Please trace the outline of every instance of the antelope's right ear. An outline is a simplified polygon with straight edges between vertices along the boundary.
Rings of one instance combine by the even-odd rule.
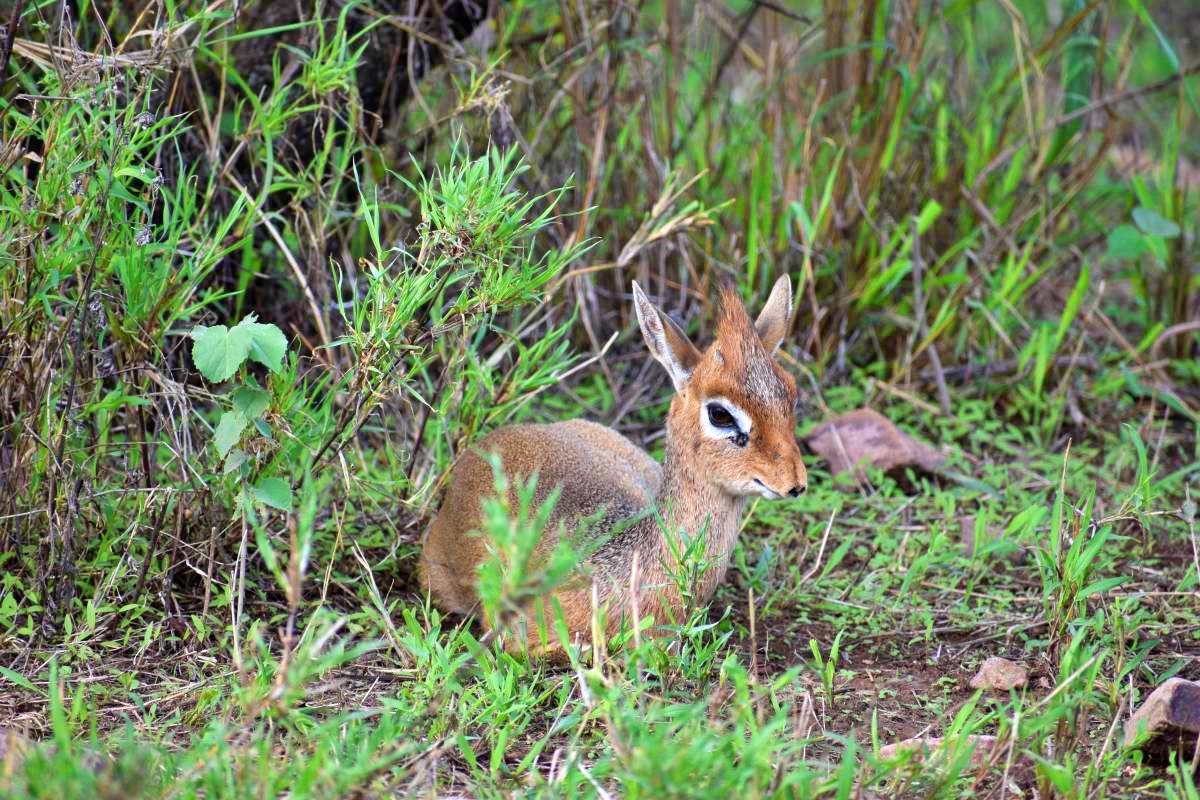
[[[791,322],[792,310],[792,290],[790,278],[785,272],[775,283],[770,295],[755,324],[756,329],[764,346],[768,352],[774,354],[786,335]]]
[[[700,360],[701,355],[677,324],[650,302],[635,280],[632,285],[636,315],[647,346],[651,353],[666,369],[677,392],[682,391],[691,373]]]

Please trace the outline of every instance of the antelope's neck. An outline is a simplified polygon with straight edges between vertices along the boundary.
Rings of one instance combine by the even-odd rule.
[[[704,560],[708,566],[697,588],[697,602],[705,602],[723,578],[740,528],[745,499],[727,494],[688,464],[687,456],[668,434],[663,469],[663,480],[654,505],[670,532],[685,531],[689,541],[702,534],[705,541]],[[672,549],[655,519],[646,520],[655,526],[654,536],[646,537],[656,545],[655,560],[669,567],[675,565]],[[686,546],[679,540],[679,547]]]

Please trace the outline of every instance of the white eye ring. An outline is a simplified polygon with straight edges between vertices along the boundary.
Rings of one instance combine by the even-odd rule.
[[[741,408],[722,397],[712,397],[704,400],[701,404],[701,428],[707,437],[717,439],[732,439],[737,438],[743,445],[752,429],[752,422],[750,416]],[[711,421],[709,408],[714,406],[728,414],[734,422],[734,426],[718,426]]]

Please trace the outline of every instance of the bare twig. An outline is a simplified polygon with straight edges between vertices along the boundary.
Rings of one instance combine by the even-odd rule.
[[[283,254],[304,295],[309,306],[322,343],[327,348],[332,343],[322,313],[304,272],[276,227],[243,185],[231,174],[228,178],[237,190],[243,195],[246,202],[266,228],[269,234]]]
[[[837,513],[836,507],[832,512],[826,526],[819,549],[812,567],[801,577],[800,583],[804,584],[815,575],[821,564],[828,539]]]
[[[0,30],[0,88],[2,88],[7,76],[7,70],[12,52],[16,34],[24,8],[25,0],[16,0],[8,23],[3,30]]]
[[[942,413],[948,417],[951,413],[951,404],[944,373],[935,341],[931,341],[926,315],[926,301],[923,284],[924,266],[920,245],[920,236],[915,220],[913,225],[912,276],[917,325],[913,338],[920,337],[924,340],[934,374],[940,408]]]
[[[1169,88],[1185,78],[1200,71],[1199,61],[1170,76],[1156,82],[1098,99],[1074,111],[1059,116],[1015,142],[995,157],[976,177],[974,187],[981,187],[989,174],[1010,160],[1035,135],[1044,135],[1096,111],[1107,108]]]
[[[736,34],[735,40],[729,44],[718,66],[712,79],[707,87],[703,98],[697,107],[682,134],[677,141],[672,144],[669,160],[674,161],[694,130],[701,115],[707,112],[711,106],[712,98],[726,70],[761,6],[756,3],[744,16]]]

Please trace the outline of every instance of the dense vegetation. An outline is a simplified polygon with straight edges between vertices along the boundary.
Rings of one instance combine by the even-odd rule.
[[[1200,561],[1195,520],[1200,468],[1200,124],[1200,14],[1186,0],[678,2],[437,4],[268,0],[18,0],[0,8],[0,707],[0,792],[18,797],[500,795],[667,797],[1198,797],[1192,753],[1155,766],[1123,747],[1120,723],[1147,692],[1172,674],[1200,680]],[[514,420],[600,419],[656,452],[671,385],[645,353],[628,298],[633,278],[700,341],[710,332],[718,281],[730,277],[756,305],[785,270],[798,288],[797,320],[780,356],[803,390],[800,437],[838,413],[869,405],[948,455],[944,469],[867,470],[848,482],[813,455],[807,496],[753,507],[717,600],[674,622],[674,635],[574,654],[570,669],[514,659],[485,645],[470,622],[438,615],[416,586],[415,555],[455,457],[484,431]],[[572,565],[524,563],[543,514],[496,503],[484,532],[513,568],[484,570],[484,601],[497,609],[559,581]],[[1033,675],[1028,688],[995,695],[965,685],[988,655],[1022,659]],[[881,757],[881,746],[927,732],[947,740],[939,758]],[[969,733],[994,734],[1001,745],[972,752]],[[697,552],[682,585],[707,565]]]

